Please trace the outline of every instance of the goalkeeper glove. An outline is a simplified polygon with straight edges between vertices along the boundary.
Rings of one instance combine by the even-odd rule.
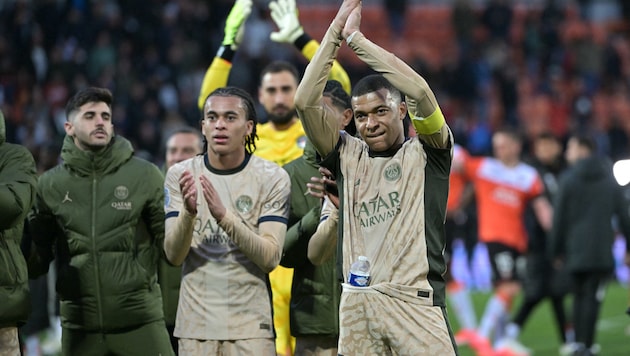
[[[298,17],[295,0],[278,0],[274,1],[271,1],[269,5],[271,17],[280,31],[270,33],[270,38],[272,41],[279,42],[293,43],[305,32],[300,24]]]
[[[235,51],[241,42],[245,28],[244,24],[252,9],[253,1],[251,0],[236,0],[226,20],[224,31],[224,37],[222,45],[227,47],[228,46]]]

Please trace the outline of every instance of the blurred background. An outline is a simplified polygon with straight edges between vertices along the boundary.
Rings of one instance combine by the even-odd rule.
[[[458,142],[474,154],[489,153],[491,131],[499,126],[510,125],[521,128],[528,138],[548,129],[562,138],[575,129],[595,132],[601,150],[615,160],[627,156],[630,125],[629,81],[630,77],[630,2],[610,0],[554,1],[463,0],[441,1],[417,0],[364,0],[362,28],[367,36],[407,61],[426,78],[434,90]],[[115,95],[113,114],[116,132],[130,139],[139,154],[161,166],[163,158],[163,139],[170,130],[182,124],[198,127],[199,113],[196,102],[202,78],[222,40],[224,20],[233,2],[228,0],[1,0],[0,5],[0,105],[7,119],[8,140],[22,144],[31,149],[42,171],[56,163],[63,135],[64,107],[67,100],[77,89],[87,86],[108,87]],[[307,63],[293,46],[272,42],[267,35],[276,28],[269,16],[268,1],[255,1],[256,8],[248,20],[245,39],[235,59],[229,83],[248,89],[256,98],[260,69],[273,59],[292,60],[302,71]],[[339,0],[298,1],[299,15],[305,30],[315,38],[321,38],[338,8]],[[344,46],[339,55],[353,82],[370,70]]]

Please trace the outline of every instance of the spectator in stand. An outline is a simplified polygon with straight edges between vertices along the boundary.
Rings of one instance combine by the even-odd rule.
[[[408,4],[408,0],[382,0],[384,8],[388,18],[390,27],[393,35],[393,39],[398,40],[402,38],[404,34],[405,26],[406,22],[405,17],[407,12]]]
[[[616,218],[617,226],[626,239],[626,245],[630,247],[630,217],[628,213],[630,206],[627,195],[614,179],[610,160],[596,155],[597,149],[594,140],[586,135],[572,135],[568,141],[566,152],[566,158],[570,167],[560,180],[558,192],[554,200],[554,218],[549,244],[549,255],[557,266],[563,265],[571,273],[575,335],[574,355],[585,356],[597,354],[600,347],[594,343],[596,335],[596,325],[607,282],[612,278],[615,266],[612,248],[615,237],[612,221]],[[625,261],[630,263],[630,249],[627,249]]]

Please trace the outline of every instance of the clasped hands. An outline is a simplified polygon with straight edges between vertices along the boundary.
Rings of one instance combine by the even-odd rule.
[[[179,181],[180,189],[185,208],[188,213],[192,215],[197,215],[197,206],[198,192],[194,175],[189,171],[184,171],[180,177]],[[207,203],[209,209],[213,217],[219,222],[226,214],[226,209],[223,204],[217,191],[213,185],[207,177],[202,174],[199,178],[202,190],[202,194]]]

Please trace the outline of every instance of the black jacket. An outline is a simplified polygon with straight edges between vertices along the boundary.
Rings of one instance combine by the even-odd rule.
[[[612,248],[615,237],[612,222],[614,215],[618,218],[619,226],[627,241],[630,236],[630,228],[629,203],[622,187],[618,185],[612,174],[612,166],[606,158],[592,156],[579,161],[564,174],[560,180],[558,193],[554,202],[554,213],[553,226],[550,238],[550,258],[563,258],[570,272],[606,271],[613,272],[615,265]]]

